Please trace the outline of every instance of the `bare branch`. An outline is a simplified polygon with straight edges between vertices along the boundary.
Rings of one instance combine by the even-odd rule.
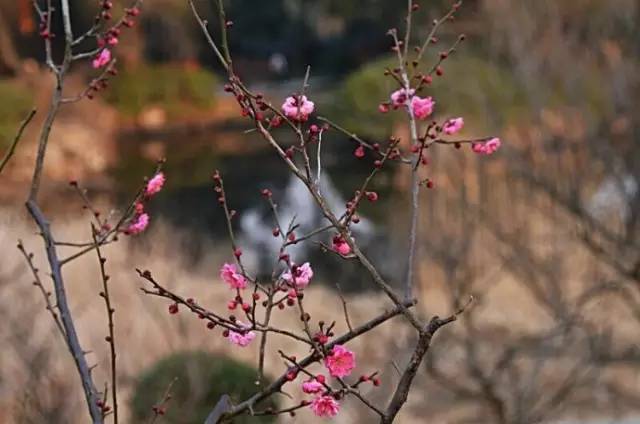
[[[109,335],[105,338],[110,347],[111,369],[111,387],[113,407],[114,424],[118,423],[117,383],[117,372],[115,332],[114,319],[114,315],[115,309],[113,308],[109,294],[109,289],[108,282],[110,278],[106,273],[105,265],[106,259],[102,254],[100,248],[100,244],[97,238],[96,228],[92,226],[92,235],[95,249],[98,259],[103,288],[103,291],[99,294],[104,300],[107,314]]]
[[[9,148],[0,162],[0,175],[3,170],[13,155],[17,146],[21,139],[24,131],[30,122],[36,114],[36,110],[34,108],[24,120],[23,120],[13,141]]]
[[[68,346],[73,358],[80,377],[87,404],[92,420],[93,424],[100,424],[103,422],[102,413],[98,405],[99,396],[92,378],[90,370],[85,357],[84,350],[81,346],[77,334],[75,326],[67,300],[66,292],[60,264],[48,222],[33,199],[27,202],[27,209],[38,226],[44,241],[53,281],[57,307],[60,313],[60,318],[66,337]]]

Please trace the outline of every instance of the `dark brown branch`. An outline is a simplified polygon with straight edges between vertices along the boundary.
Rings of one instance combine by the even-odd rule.
[[[375,318],[335,339],[324,347],[329,350],[334,346],[340,344],[344,344],[357,337],[372,330],[392,318],[403,313],[403,311],[415,305],[415,301],[410,302],[406,302],[402,305],[387,311]],[[220,418],[226,420],[241,414],[252,409],[254,405],[280,391],[283,385],[289,382],[285,373],[270,385],[247,400],[235,406],[229,405],[225,415]],[[300,366],[305,367],[311,364],[319,359],[317,355],[311,354],[298,362]],[[207,424],[214,424],[220,421],[211,421],[207,420]]]
[[[382,424],[388,424],[392,423],[400,410],[406,402],[414,379],[416,375],[424,357],[428,351],[433,337],[438,330],[449,323],[456,321],[459,315],[463,313],[473,300],[472,296],[466,304],[452,315],[441,320],[438,316],[434,317],[420,334],[413,353],[398,383],[393,396],[380,422]]]
[[[107,313],[109,334],[106,340],[109,344],[110,348],[111,370],[111,386],[113,409],[114,424],[118,423],[117,383],[117,366],[116,357],[117,359],[115,337],[114,314],[115,310],[112,305],[109,293],[109,289],[108,282],[110,277],[107,275],[105,267],[106,259],[102,254],[100,248],[100,244],[97,238],[96,229],[92,225],[92,234],[100,268],[103,290],[100,295],[104,300]]]

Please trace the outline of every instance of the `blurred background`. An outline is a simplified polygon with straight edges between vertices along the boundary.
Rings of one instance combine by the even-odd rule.
[[[466,149],[431,149],[426,174],[436,185],[422,195],[419,297],[424,313],[445,315],[474,295],[476,303],[459,322],[439,333],[399,423],[640,423],[640,4],[635,0],[467,0],[455,20],[445,25],[425,60],[427,67],[463,32],[467,39],[446,64],[428,92],[437,100],[436,117],[464,116],[464,137],[500,135],[504,148],[491,157],[478,157]],[[63,107],[55,124],[46,163],[43,201],[58,234],[75,241],[89,237],[88,217],[67,181],[77,179],[105,213],[127,202],[159,157],[166,157],[167,187],[151,205],[152,223],[148,234],[106,248],[114,295],[123,405],[131,422],[144,422],[174,377],[179,377],[165,423],[200,423],[221,392],[240,400],[255,388],[255,351],[237,352],[190,315],[168,316],[165,305],[140,293],[134,267],[149,268],[159,280],[213,308],[224,305],[229,295],[219,283],[216,270],[229,255],[224,220],[209,183],[212,170],[221,169],[233,208],[238,209],[237,231],[252,271],[268,275],[278,247],[271,235],[272,219],[258,193],[261,188],[272,188],[284,219],[296,217],[304,231],[322,223],[304,189],[291,178],[269,147],[249,129],[234,100],[223,92],[224,77],[184,0],[147,0],[137,26],[123,35],[115,51],[119,73],[96,98]],[[14,243],[21,237],[42,264],[41,243],[22,210],[35,158],[35,144],[51,89],[51,78],[43,64],[43,50],[30,0],[0,0],[0,154],[8,147],[22,118],[35,106],[39,112],[0,179],[0,341],[0,423],[85,423],[84,406],[71,362]],[[320,114],[371,141],[408,136],[401,114],[380,115],[376,108],[396,86],[382,72],[393,63],[387,29],[403,25],[404,3],[393,0],[237,0],[229,3],[228,16],[234,22],[230,43],[239,76],[277,104],[301,86],[307,65],[312,65],[309,94]],[[381,201],[363,210],[357,237],[386,278],[398,284],[406,264],[406,232],[409,173],[401,166],[389,168],[373,181]],[[339,261],[311,244],[296,249],[294,257],[313,262],[318,275],[307,301],[315,319],[338,320],[338,328],[345,330],[337,286],[347,299],[353,321],[362,323],[388,305],[357,266]],[[99,381],[106,381],[109,358],[96,259],[89,255],[68,268],[69,293],[84,344],[91,349]],[[372,158],[354,159],[355,143],[334,131],[323,137],[323,192],[338,210],[371,170]],[[414,341],[397,326],[389,325],[353,343],[362,369],[380,369],[386,388],[398,379],[392,362],[405,362]],[[420,1],[416,41],[427,36],[432,20],[446,13],[450,0]],[[81,92],[93,75],[88,64],[75,64],[66,87],[70,94]],[[91,26],[96,2],[73,2],[75,31]],[[372,418],[354,402],[346,402],[337,423],[363,423]],[[311,413],[302,410],[296,417],[280,417],[277,422],[314,422]],[[275,355],[266,359],[273,378],[284,368]],[[387,388],[365,393],[379,403],[388,398]],[[202,14],[213,17],[208,1],[195,1]],[[274,340],[274,347],[297,351],[287,340]],[[296,318],[293,312],[280,318],[284,324]],[[282,395],[273,401],[283,406],[290,400]],[[275,132],[285,145],[290,134]]]

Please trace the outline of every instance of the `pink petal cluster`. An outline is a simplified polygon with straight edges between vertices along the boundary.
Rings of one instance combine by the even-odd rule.
[[[282,110],[285,116],[286,116],[290,119],[303,122],[308,120],[309,115],[314,112],[315,106],[314,102],[308,100],[306,96],[302,95],[302,96],[288,96],[282,106]]]
[[[340,409],[339,403],[331,396],[326,395],[324,396],[318,396],[311,401],[310,407],[316,416],[322,417],[329,418],[335,417],[338,413]]]
[[[145,189],[145,196],[151,196],[158,193],[162,189],[165,182],[165,176],[161,171],[149,180]]]
[[[289,270],[282,274],[282,278],[289,283],[293,284],[299,289],[306,287],[310,282],[314,274],[310,264],[307,262],[300,266],[292,266],[292,270]]]
[[[324,389],[324,385],[314,378],[311,379],[307,381],[305,381],[302,385],[302,389],[304,393],[310,394],[314,394],[319,392],[323,390]]]
[[[340,345],[335,345],[332,350],[330,355],[325,358],[325,365],[329,371],[330,375],[334,377],[345,377],[349,375],[355,367],[355,353]]]
[[[345,256],[351,253],[351,249],[348,243],[340,236],[335,236],[333,239],[332,246],[333,250],[343,256]]]
[[[129,224],[126,231],[129,234],[133,234],[133,235],[142,233],[147,227],[150,219],[148,213],[141,213],[135,216],[135,217]]]
[[[472,143],[472,149],[475,153],[489,155],[493,153],[499,149],[501,145],[501,140],[496,137],[482,143]]]
[[[224,263],[220,270],[220,277],[228,284],[230,288],[235,289],[242,289],[246,288],[247,284],[246,278],[242,274],[238,272],[236,266],[232,264]]]
[[[247,347],[256,336],[256,333],[253,331],[237,331],[229,330],[228,340],[234,344],[243,347]],[[237,324],[241,327],[246,328],[247,330],[251,327],[238,321]]]
[[[411,100],[411,105],[413,114],[416,119],[423,120],[430,116],[433,112],[433,110],[435,103],[432,98],[433,97],[422,98],[418,96],[414,96]]]
[[[396,108],[404,105],[408,103],[410,98],[414,95],[415,91],[416,90],[412,89],[406,90],[404,87],[393,92],[390,97],[392,105]]]
[[[111,60],[111,52],[109,49],[105,48],[99,53],[97,57],[95,57],[92,63],[93,68],[96,69],[103,67],[108,64]]]
[[[443,126],[443,132],[448,135],[452,135],[456,133],[461,130],[464,125],[464,121],[462,117],[457,117],[459,118],[454,118],[447,120]]]

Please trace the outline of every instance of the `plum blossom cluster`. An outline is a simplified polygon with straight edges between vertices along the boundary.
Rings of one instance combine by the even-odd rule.
[[[322,417],[332,418],[336,416],[340,409],[340,405],[333,396],[326,395],[322,395],[314,398],[310,405],[310,407],[315,415]]]
[[[144,189],[143,194],[134,204],[134,212],[125,231],[125,234],[132,235],[136,235],[145,231],[149,224],[150,220],[150,216],[145,210],[145,203],[152,197],[161,191],[165,183],[166,178],[163,172],[158,172],[148,181]]]
[[[313,375],[309,374],[307,379],[303,381],[301,388],[303,393],[314,396],[310,401],[304,401],[304,404],[308,405],[315,415],[326,418],[333,418],[340,412],[340,405],[339,401],[343,395],[345,390],[355,389],[362,383],[370,382],[376,387],[381,384],[376,372],[372,374],[360,376],[357,381],[349,386],[335,389],[329,384],[326,377],[322,374]],[[355,353],[348,349],[342,345],[336,344],[327,353],[324,360],[324,365],[331,377],[342,379],[350,376],[356,365]],[[292,374],[291,379],[296,377]],[[337,380],[343,382],[344,385],[344,380]]]
[[[305,398],[299,405],[278,411],[256,411],[259,415],[289,413],[299,408],[306,408],[319,417],[332,418],[340,413],[342,399],[354,395],[386,421],[392,423],[407,397],[394,395],[384,411],[368,402],[357,389],[363,384],[381,385],[376,372],[353,379],[357,355],[346,346],[350,341],[399,316],[414,329],[418,339],[409,364],[405,366],[394,393],[406,394],[436,330],[457,318],[458,312],[445,319],[435,317],[427,321],[413,311],[414,260],[410,260],[406,270],[405,295],[400,297],[360,249],[351,229],[360,222],[359,207],[366,202],[373,204],[381,197],[369,184],[390,160],[410,167],[412,175],[411,229],[409,233],[409,258],[414,256],[419,236],[415,228],[419,220],[418,199],[421,187],[434,188],[433,181],[420,175],[429,163],[426,153],[432,146],[470,144],[473,152],[486,155],[496,152],[502,145],[499,138],[451,139],[466,125],[462,117],[437,118],[436,101],[425,92],[435,77],[444,76],[443,63],[455,49],[456,43],[447,51],[441,52],[432,70],[425,74],[420,71],[424,50],[437,42],[436,31],[441,24],[451,20],[460,3],[455,3],[445,16],[433,22],[432,37],[412,50],[405,43],[413,42],[410,25],[402,38],[393,28],[389,33],[395,41],[392,50],[398,54],[398,68],[384,72],[396,82],[396,88],[378,108],[380,112],[400,111],[410,127],[408,144],[395,137],[381,143],[370,143],[327,119],[316,116],[307,77],[301,90],[273,103],[262,94],[252,92],[236,74],[225,34],[234,24],[226,18],[223,1],[218,1],[221,37],[211,35],[206,22],[199,15],[194,1],[191,7],[229,78],[223,89],[234,96],[241,113],[309,192],[327,224],[304,235],[298,235],[295,219],[288,223],[279,222],[277,208],[268,189],[262,192],[273,212],[275,224],[272,235],[282,241],[271,276],[252,277],[243,262],[242,251],[235,240],[233,220],[237,213],[230,207],[219,172],[213,175],[217,199],[224,211],[234,259],[221,266],[218,275],[231,294],[223,312],[206,309],[193,298],[184,298],[156,282],[149,271],[137,271],[153,287],[142,291],[169,301],[168,313],[175,316],[184,309],[203,321],[209,330],[222,330],[221,335],[234,347],[254,349],[258,352],[258,382],[264,374],[265,353],[272,337],[285,337],[303,347],[307,355],[301,360],[278,351],[286,361],[284,373],[269,387],[258,386],[256,395],[221,412],[227,421],[244,412],[254,413],[259,401],[280,392],[285,384],[295,385]],[[166,179],[159,167],[113,227],[89,202],[85,190],[78,191],[92,215],[93,240],[88,243],[68,243],[81,250],[59,261],[54,254],[58,246],[36,202],[46,149],[40,149],[27,206],[45,240],[59,314],[55,313],[28,254],[22,249],[64,338],[75,359],[93,422],[103,422],[106,412],[112,412],[117,423],[116,359],[111,306],[107,288],[106,259],[100,254],[100,246],[117,240],[119,234],[142,234],[151,222],[146,204],[164,188]],[[55,75],[50,116],[63,104],[91,97],[108,86],[110,77],[116,74],[114,55],[124,29],[134,26],[141,0],[134,0],[119,21],[113,18],[113,0],[96,0],[100,10],[91,29],[74,39],[68,1],[64,0],[61,7],[65,32],[65,54],[59,66],[52,56],[52,2],[32,2],[41,18],[40,33],[46,44],[47,64]],[[352,328],[346,300],[342,298],[347,331],[337,335],[336,320],[328,323],[311,316],[305,308],[305,299],[312,294],[309,289],[316,277],[311,263],[292,257],[290,246],[312,240],[322,253],[330,252],[332,260],[359,263],[391,301],[393,307]],[[112,363],[112,406],[106,404],[107,394],[94,391],[95,384],[74,327],[72,314],[66,305],[63,277],[59,271],[61,265],[94,250],[99,259],[110,333],[105,339],[110,344]],[[353,192],[342,211],[331,211],[320,188],[323,134],[328,130],[341,132],[358,145],[352,154],[364,163],[370,162],[370,174]],[[73,61],[88,59],[99,75],[78,98],[62,97],[62,81]],[[270,130],[284,124],[294,137],[294,142],[283,145]],[[280,312],[295,316],[296,325],[277,327],[271,318]],[[79,52],[85,40],[95,40],[95,50]],[[408,24],[419,4],[410,1],[406,20]],[[47,141],[51,123],[48,119],[41,133],[43,141]],[[164,407],[153,408],[155,415],[164,413]],[[321,368],[322,372],[312,374],[309,366]],[[40,9],[40,3],[45,3],[47,10]]]
[[[501,140],[495,137],[490,139],[485,142],[477,142],[472,144],[472,150],[476,153],[480,154],[489,155],[493,153],[499,149],[501,145]]]
[[[236,266],[233,264],[225,263],[222,267],[220,271],[220,276],[224,282],[228,284],[231,289],[245,289],[247,286],[247,282],[246,278],[242,274],[238,272]]]
[[[325,358],[325,365],[329,371],[330,375],[334,377],[345,377],[350,375],[355,366],[355,354],[342,345],[335,345],[332,349],[331,353]]]
[[[180,304],[185,306],[207,322],[207,329],[222,327],[222,335],[231,344],[240,348],[246,348],[252,345],[259,335],[268,333],[268,319],[264,324],[256,317],[262,312],[268,316],[274,311],[289,309],[298,311],[305,328],[305,338],[315,355],[313,363],[321,364],[327,372],[312,375],[304,367],[297,363],[295,357],[284,357],[293,364],[286,372],[286,382],[294,382],[300,374],[308,376],[300,382],[301,392],[311,397],[303,401],[300,407],[306,407],[317,416],[329,418],[336,416],[340,410],[340,400],[352,390],[364,382],[369,381],[375,386],[380,385],[376,375],[362,376],[350,385],[343,380],[349,378],[356,367],[356,354],[343,344],[330,342],[334,336],[335,321],[328,325],[323,321],[318,321],[315,332],[311,316],[303,310],[303,302],[305,292],[314,280],[314,270],[309,262],[295,263],[286,251],[287,247],[300,241],[294,231],[295,226],[291,225],[285,231],[279,223],[272,234],[283,241],[278,260],[285,269],[276,274],[269,285],[265,285],[247,274],[242,261],[242,251],[232,242],[234,262],[223,263],[219,270],[220,279],[233,294],[227,305],[229,315],[225,316],[204,310],[192,299],[185,300],[162,289],[157,292],[173,300],[169,307],[169,314],[178,314]],[[215,192],[229,222],[237,215],[234,210],[230,210],[222,176],[216,171],[213,176]],[[349,255],[352,249],[341,234],[333,237],[333,249],[340,255]],[[156,194],[158,180],[147,182],[145,193]],[[263,190],[262,195],[275,210],[271,191]],[[374,199],[374,192],[361,193],[360,197]],[[149,274],[142,273],[150,281],[154,281]]]
[[[256,332],[249,330],[251,329],[251,325],[236,321],[236,325],[240,328],[237,330],[228,330],[228,338],[230,342],[241,347],[245,347],[249,345],[253,340],[256,336]]]
[[[282,279],[296,288],[299,289],[305,288],[310,282],[314,274],[309,262],[307,262],[300,266],[293,265],[290,269],[284,272],[282,276]]]
[[[281,353],[285,359],[293,365],[287,373],[287,381],[294,381],[301,372],[308,377],[302,381],[301,389],[304,394],[312,395],[311,400],[304,400],[300,406],[308,406],[316,416],[327,418],[333,418],[340,412],[340,399],[351,389],[355,389],[364,382],[372,382],[374,386],[379,386],[380,382],[375,373],[361,376],[356,382],[350,385],[345,382],[344,378],[349,377],[356,366],[355,353],[343,346],[335,343],[332,348],[324,351],[324,365],[330,376],[341,380],[335,380],[340,383],[341,387],[334,387],[323,374],[312,374],[297,363],[295,357],[288,357]]]
[[[310,115],[312,114],[315,108],[315,104],[304,95],[294,95],[286,98],[286,99],[282,106],[282,111],[286,117],[294,121],[304,122],[308,120]]]
[[[416,90],[412,89],[400,88],[392,93],[390,97],[392,108],[397,109],[404,106],[417,120],[424,120],[432,115],[435,105],[435,101],[430,97],[422,98],[416,95]],[[385,108],[382,106],[381,111],[386,112]]]
[[[93,79],[85,93],[86,97],[90,99],[94,98],[95,94],[107,88],[109,84],[109,78],[117,74],[113,52],[113,50],[120,42],[120,38],[123,30],[134,27],[136,19],[140,13],[139,4],[142,2],[139,0],[135,2],[134,6],[124,9],[124,15],[112,24],[113,18],[112,10],[115,4],[110,0],[101,0],[100,5],[101,10],[96,17],[94,27],[96,31],[95,36],[97,47],[96,52],[93,56],[91,62],[92,68],[96,70],[103,70],[100,75]]]
[[[112,57],[111,48],[119,44],[119,38],[123,28],[132,28],[135,24],[135,19],[140,13],[138,6],[125,9],[125,13],[124,17],[114,24],[106,29],[97,39],[97,45],[100,50],[93,60],[92,65],[94,69],[98,69],[110,64]],[[101,11],[96,18],[97,23],[103,22],[106,27],[113,18],[112,11],[114,3],[110,0],[103,0],[101,3]]]
[[[272,305],[281,310],[288,306],[293,306],[302,296],[302,292],[310,283],[314,274],[310,264],[307,262],[299,266],[289,262],[289,267],[276,282],[276,290],[281,295],[274,300]],[[260,299],[260,295],[256,290],[250,297],[252,304],[245,300],[248,296],[244,295],[243,291],[249,287],[250,278],[240,271],[236,264],[224,263],[220,269],[220,276],[223,282],[227,284],[229,288],[235,292],[234,297],[226,305],[231,312],[239,307],[246,314],[248,319],[252,318],[251,314],[255,309],[255,303]],[[235,321],[238,330],[231,330],[225,333],[230,342],[241,347],[246,347],[256,337],[251,324],[245,324]]]
[[[169,313],[177,314],[182,306],[205,322],[208,329],[222,329],[221,334],[233,347],[254,349],[259,352],[258,364],[261,377],[269,333],[292,339],[303,345],[309,354],[301,361],[278,350],[285,362],[286,369],[277,382],[275,391],[281,391],[283,385],[296,382],[305,399],[298,405],[275,413],[291,413],[298,408],[306,408],[319,417],[332,418],[340,413],[342,400],[349,395],[353,395],[360,384],[381,385],[376,372],[353,379],[357,354],[347,347],[348,341],[373,328],[365,326],[362,332],[352,329],[345,301],[345,321],[350,331],[336,337],[336,322],[318,321],[305,310],[305,301],[312,293],[309,289],[317,278],[311,263],[295,256],[290,246],[308,241],[316,242],[323,253],[331,252],[336,260],[354,261],[363,265],[396,306],[392,314],[382,313],[380,323],[393,316],[403,314],[419,334],[422,343],[426,323],[407,309],[415,304],[411,302],[412,282],[410,277],[405,302],[401,300],[375,270],[359,247],[351,229],[360,222],[359,209],[363,203],[375,204],[382,196],[371,188],[370,181],[391,161],[412,167],[412,193],[417,198],[422,187],[434,188],[432,179],[421,179],[428,162],[427,152],[438,145],[448,145],[458,148],[468,143],[474,153],[493,154],[501,145],[499,138],[453,139],[465,129],[465,119],[461,116],[439,117],[435,99],[427,93],[434,76],[444,76],[442,64],[454,49],[440,53],[436,65],[426,75],[420,72],[419,67],[424,47],[416,46],[417,58],[412,61],[402,40],[411,40],[412,36],[400,37],[391,30],[395,43],[393,49],[399,56],[398,68],[384,72],[398,84],[386,100],[378,106],[380,113],[400,111],[410,125],[410,141],[406,143],[396,136],[380,143],[370,143],[327,119],[315,116],[316,106],[306,81],[301,91],[286,96],[283,102],[271,102],[261,93],[253,93],[236,74],[226,46],[215,51],[229,77],[223,89],[233,96],[240,108],[240,113],[276,152],[294,175],[305,184],[323,215],[330,224],[304,235],[298,234],[295,219],[288,223],[279,222],[277,207],[270,189],[261,190],[272,211],[275,223],[271,234],[281,242],[271,276],[253,276],[243,260],[243,253],[235,238],[233,220],[239,215],[230,206],[222,177],[217,170],[213,175],[214,189],[227,221],[233,259],[221,265],[218,272],[222,283],[229,289],[225,312],[214,312],[203,308],[192,299],[184,299],[160,286],[148,276],[144,277],[155,286],[152,294],[170,299]],[[335,212],[326,207],[320,188],[321,158],[320,143],[325,132],[335,130],[347,135],[350,141],[357,143],[352,155],[370,164],[370,174],[347,201],[343,211]],[[271,318],[280,313],[296,314],[298,326],[275,328]],[[288,128],[296,139],[284,146],[270,130],[280,126]],[[223,21],[222,32],[232,28],[231,21]],[[442,21],[450,19],[458,7],[457,3]],[[415,252],[415,237],[410,237],[410,252]],[[310,365],[322,368],[320,373],[310,373]],[[230,418],[244,411],[235,410],[226,417]],[[155,185],[147,187],[147,193],[155,193]],[[252,411],[255,406],[249,399],[247,408]],[[436,39],[428,40],[425,45],[435,44]],[[455,321],[434,319],[434,323]],[[417,207],[412,206],[417,223]],[[438,108],[445,102],[438,98]],[[207,25],[200,19],[203,30]],[[378,408],[369,407],[382,415]]]

